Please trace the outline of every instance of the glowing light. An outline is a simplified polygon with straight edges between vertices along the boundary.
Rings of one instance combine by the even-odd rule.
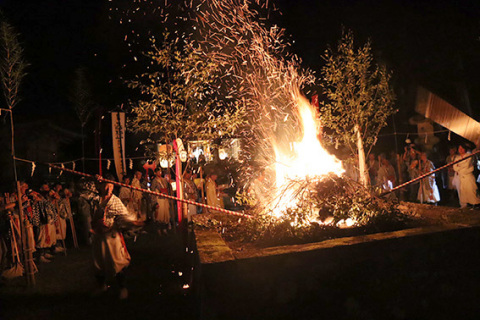
[[[338,175],[342,175],[344,171],[342,164],[335,156],[328,153],[322,146],[318,139],[319,123],[316,119],[316,114],[314,109],[304,97],[297,95],[295,98],[297,110],[302,121],[303,133],[302,141],[293,144],[293,150],[282,150],[279,145],[274,145],[276,156],[275,174],[276,176],[276,191],[275,200],[270,203],[270,209],[274,216],[281,217],[287,208],[295,208],[297,203],[297,188],[290,182],[294,180],[304,179],[304,180],[321,178],[328,174],[332,173]]]

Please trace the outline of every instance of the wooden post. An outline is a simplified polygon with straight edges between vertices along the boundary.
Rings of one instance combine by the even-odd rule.
[[[25,267],[25,274],[28,286],[32,287],[36,284],[34,272],[35,268],[33,266],[33,261],[32,248],[30,248],[30,242],[28,238],[28,234],[25,225],[24,215],[23,213],[22,196],[20,187],[20,183],[21,182],[17,181],[17,188],[18,204],[20,223],[22,239],[22,250],[24,255]]]

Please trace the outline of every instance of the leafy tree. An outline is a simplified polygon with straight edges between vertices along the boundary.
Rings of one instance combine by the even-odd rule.
[[[13,27],[8,22],[4,21],[0,25],[0,79],[2,87],[2,92],[5,99],[6,106],[10,113],[11,131],[11,144],[15,181],[17,178],[15,160],[14,133],[13,109],[21,100],[19,93],[20,86],[24,77],[26,74],[25,70],[28,65],[23,58],[23,49],[18,40],[18,34]]]
[[[200,52],[194,48],[194,43],[188,40],[180,42],[177,38],[173,38],[169,33],[165,31],[161,44],[157,44],[156,39],[152,38],[152,49],[145,54],[150,61],[154,70],[140,75],[134,80],[127,82],[130,88],[139,90],[141,96],[139,100],[131,102],[132,111],[135,116],[130,119],[129,123],[134,132],[147,132],[151,134],[158,134],[158,139],[167,143],[177,138],[188,139],[213,139],[234,134],[239,127],[244,123],[243,109],[240,103],[218,91],[219,66],[201,56]]]
[[[356,49],[354,45],[354,37],[351,31],[344,31],[336,49],[328,49],[323,57],[326,63],[322,70],[322,85],[326,99],[321,108],[321,116],[324,127],[331,129],[336,139],[341,143],[349,147],[353,155],[358,155],[360,180],[364,186],[369,186],[368,175],[366,169],[366,157],[375,143],[380,130],[387,125],[387,118],[395,112],[393,108],[395,96],[390,83],[391,74],[384,67],[373,63],[370,41],[362,47]]]

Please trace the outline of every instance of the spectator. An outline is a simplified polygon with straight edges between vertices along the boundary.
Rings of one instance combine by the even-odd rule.
[[[439,190],[437,186],[435,178],[435,174],[431,174],[421,180],[418,192],[417,199],[421,203],[430,203],[435,204],[440,201],[440,197]],[[434,170],[435,168],[432,162],[428,160],[425,152],[422,152],[420,157],[418,174],[421,175],[428,173]]]
[[[415,144],[411,144],[405,148],[405,152],[403,158],[407,171],[409,180],[413,180],[418,176],[419,170],[419,165],[418,152],[415,148]],[[413,183],[408,186],[408,199],[413,202],[417,200],[419,184],[418,183]]]
[[[184,174],[184,187],[185,199],[193,201],[197,201],[197,197],[198,193],[197,189],[192,177],[192,174],[187,170]],[[196,210],[196,205],[188,204],[188,212],[187,216],[190,223],[192,215],[196,214],[197,208]]]
[[[142,199],[143,195],[141,191],[132,190],[132,201],[133,209],[137,214],[138,219],[144,221],[146,220],[146,210],[145,206],[142,206]],[[134,177],[132,181],[132,186],[138,188],[142,188],[141,181],[142,177],[142,173],[140,171],[136,171],[134,175]]]
[[[155,198],[156,201],[155,212],[153,219],[159,225],[158,234],[163,234],[161,233],[167,234],[167,230],[170,219],[170,206],[168,198],[157,196]],[[151,190],[157,192],[165,194],[169,194],[169,184],[167,180],[163,177],[161,169],[157,168],[155,172],[155,177],[151,185]]]
[[[368,158],[367,165],[369,176],[370,182],[372,186],[375,186],[377,184],[377,180],[376,182],[379,167],[379,163],[378,162],[375,158],[375,154],[373,152],[369,154]]]
[[[478,191],[475,179],[473,172],[474,171],[472,158],[469,158],[464,161],[462,161],[452,166],[455,172],[454,182],[453,183],[457,190],[459,199],[460,207],[463,208],[467,207],[469,205],[476,207],[480,203],[480,199],[478,195]],[[458,148],[458,153],[455,158],[455,161],[460,160],[466,157],[471,154],[468,150],[466,146],[460,145]]]
[[[128,188],[129,187],[122,186],[120,189],[119,194],[119,198],[125,206],[130,213],[135,213],[133,214],[137,215],[137,213],[134,209],[134,207],[132,197],[132,189]],[[123,183],[129,186],[131,181],[129,176],[124,176]]]
[[[377,176],[377,180],[378,186],[380,186],[383,190],[388,191],[392,189],[395,185],[396,183],[396,179],[395,170],[388,160],[387,159],[383,157],[379,157],[381,164],[379,168]]]
[[[452,165],[447,170],[447,179],[446,184],[448,203],[452,203],[454,200],[456,193],[456,188],[453,183],[455,175],[455,171]],[[449,150],[449,154],[446,158],[446,159],[445,163],[448,164],[455,161],[455,158],[457,154],[457,148],[455,147],[450,147]]]
[[[223,198],[224,194],[222,192],[222,188],[217,185],[216,181],[218,177],[217,174],[213,173],[210,173],[207,179],[206,186],[206,192],[207,204],[210,206],[224,209],[224,205]],[[208,213],[212,213],[216,211],[212,209],[208,209]]]

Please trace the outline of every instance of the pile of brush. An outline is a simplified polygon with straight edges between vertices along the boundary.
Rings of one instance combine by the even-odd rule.
[[[289,195],[293,187],[296,205],[283,211],[280,217],[275,217],[267,211],[259,204],[246,212],[254,215],[252,219],[239,219],[235,217],[218,214],[203,217],[197,224],[204,227],[217,228],[228,241],[254,243],[263,246],[312,242],[333,238],[397,230],[402,229],[414,222],[411,216],[401,212],[398,208],[398,202],[383,199],[374,195],[368,190],[351,179],[334,175],[330,175],[317,179],[291,181],[285,188],[289,189]]]

